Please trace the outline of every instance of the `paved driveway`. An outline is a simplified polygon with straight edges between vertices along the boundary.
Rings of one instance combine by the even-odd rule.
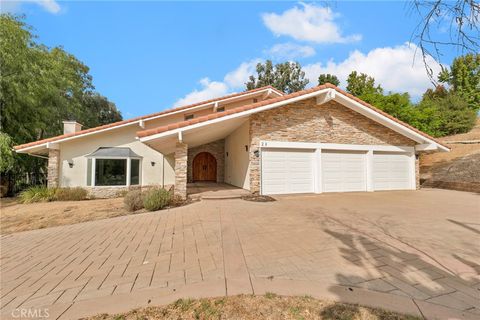
[[[22,312],[38,315],[48,313],[50,318],[76,318],[101,312],[120,312],[136,307],[169,302],[180,297],[216,296],[249,293],[309,294],[314,296],[372,305],[433,318],[437,316],[444,319],[448,314],[466,318],[476,318],[480,313],[480,196],[468,193],[442,190],[425,189],[420,191],[285,196],[272,203],[257,203],[240,200],[207,200],[173,210],[142,214],[9,235],[1,237],[1,306],[2,318],[17,316]]]

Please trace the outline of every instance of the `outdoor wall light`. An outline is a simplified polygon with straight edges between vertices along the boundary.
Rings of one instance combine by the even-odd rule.
[[[74,164],[73,161],[69,161],[68,164],[70,168],[73,168]]]
[[[257,150],[253,152],[255,156],[255,157],[259,157],[259,151]]]
[[[227,158],[229,155],[229,153],[227,151],[226,154]]]
[[[245,145],[245,151],[248,152],[248,145]]]
[[[151,161],[151,165],[152,167],[155,166],[156,163],[153,161]]]

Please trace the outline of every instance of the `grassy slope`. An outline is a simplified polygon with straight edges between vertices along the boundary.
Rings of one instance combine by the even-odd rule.
[[[478,119],[475,127],[470,132],[441,138],[439,140],[445,143],[451,148],[451,152],[440,152],[421,156],[420,162],[421,170],[421,179],[428,179],[438,181],[443,181],[480,183],[480,144],[466,144],[452,143],[450,142],[480,140],[480,119]]]

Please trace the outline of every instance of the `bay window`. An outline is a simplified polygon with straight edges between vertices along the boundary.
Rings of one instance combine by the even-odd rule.
[[[136,154],[128,148],[99,148],[97,151],[87,156],[87,186],[122,186],[139,185],[140,183],[141,171],[141,157]]]

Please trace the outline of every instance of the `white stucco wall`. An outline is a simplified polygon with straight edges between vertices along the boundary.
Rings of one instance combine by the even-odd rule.
[[[245,146],[250,146],[249,137],[249,121],[247,121],[228,136],[225,140],[225,152],[229,154],[225,158],[225,182],[248,190],[250,189],[249,158],[249,154],[248,150],[245,150]]]
[[[142,143],[136,139],[136,133],[140,128],[137,126],[129,126],[127,127],[113,130],[78,139],[71,140],[66,143],[60,143],[60,156],[61,160],[60,173],[60,186],[65,187],[71,187],[78,186],[85,187],[87,179],[87,159],[85,156],[95,151],[100,147],[129,147],[134,152],[143,157],[141,165],[141,185],[169,185],[174,184],[173,155],[164,157],[162,154]],[[73,167],[69,168],[69,162],[73,162]],[[154,167],[150,162],[155,162]]]

